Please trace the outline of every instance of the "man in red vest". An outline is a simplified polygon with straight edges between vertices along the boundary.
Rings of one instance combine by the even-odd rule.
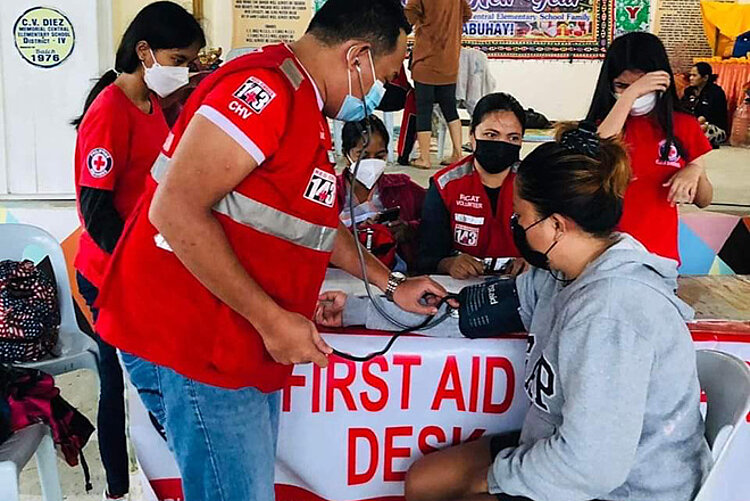
[[[311,22],[306,34],[295,43],[272,45],[232,61],[206,78],[192,94],[154,165],[143,196],[113,256],[99,299],[100,313],[97,329],[105,340],[121,350],[124,363],[146,406],[163,425],[181,472],[186,500],[272,500],[280,391],[295,364],[313,362],[324,367],[331,351],[311,321],[328,262],[360,277],[355,239],[339,222],[331,140],[326,117],[349,121],[359,120],[376,107],[383,95],[383,82],[395,77],[401,68],[410,29],[398,0],[328,0]],[[412,312],[431,314],[435,309],[419,302],[427,294],[443,297],[445,290],[427,278],[408,279],[393,273],[368,253],[365,257],[369,280],[401,307]]]

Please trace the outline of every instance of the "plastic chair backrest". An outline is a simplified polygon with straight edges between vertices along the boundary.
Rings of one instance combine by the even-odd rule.
[[[35,226],[23,224],[8,223],[0,225],[0,260],[9,259],[19,261],[27,258],[37,263],[49,256],[55,277],[60,305],[61,322],[60,329],[60,336],[56,350],[58,355],[65,355],[78,352],[84,349],[84,340],[77,335],[80,331],[77,324],[66,262],[61,246],[55,238],[43,229]]]
[[[698,350],[697,355],[697,366],[700,385],[707,397],[707,404],[705,436],[711,449],[713,460],[712,466],[699,491],[693,501],[719,501],[736,499],[736,494],[732,479],[736,477],[739,458],[744,457],[745,451],[732,450],[732,445],[750,409],[750,369],[744,361],[732,355],[712,350]]]
[[[726,435],[726,427],[736,428],[738,424],[744,420],[750,408],[750,369],[745,362],[731,355],[722,352],[711,350],[698,350],[697,355],[697,366],[700,385],[707,397],[706,430],[706,438],[712,450],[722,448],[731,438]],[[715,451],[713,455],[718,456],[719,451]]]

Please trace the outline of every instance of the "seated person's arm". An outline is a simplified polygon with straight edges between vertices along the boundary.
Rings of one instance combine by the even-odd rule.
[[[458,294],[458,321],[453,317],[447,318],[435,327],[422,331],[425,335],[439,337],[454,337],[483,338],[525,331],[521,313],[534,308],[522,308],[517,289],[517,279],[503,278],[463,288]],[[340,291],[329,291],[320,296],[315,318],[318,324],[325,327],[344,327],[365,325],[368,329],[397,331],[402,329],[382,316],[367,296],[348,296]],[[389,315],[405,325],[419,326],[426,317],[403,311],[395,304],[378,299],[380,305]],[[518,279],[529,283],[524,283],[524,287],[533,287],[533,278],[529,278],[531,274],[525,274],[529,276]],[[447,312],[444,305],[435,317],[440,318]],[[524,289],[524,301],[530,301],[529,291]]]
[[[341,291],[329,291],[321,294],[315,315],[315,321],[319,326],[333,328],[363,326],[369,329],[395,332],[403,329],[382,316],[367,296],[348,295]],[[404,311],[394,303],[385,300],[384,296],[378,296],[379,305],[390,316],[405,325],[417,326],[424,322],[425,316]],[[432,328],[420,331],[420,334],[432,337],[462,337],[457,320],[452,317],[447,317],[439,324]],[[435,316],[436,319],[442,318],[448,311],[444,304]]]

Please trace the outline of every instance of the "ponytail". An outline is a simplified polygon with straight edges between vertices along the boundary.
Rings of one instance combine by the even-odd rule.
[[[90,106],[102,90],[115,81],[119,73],[125,73],[132,74],[142,65],[136,53],[136,47],[139,42],[146,41],[152,50],[165,49],[186,48],[197,44],[200,48],[206,45],[205,35],[198,21],[181,6],[170,1],[163,0],[149,4],[140,11],[130,24],[123,35],[116,54],[114,70],[109,70],[99,79],[90,92],[86,100],[81,116],[71,121],[72,125],[78,128]]]
[[[524,159],[518,171],[518,193],[521,198],[533,204],[541,216],[546,217],[556,213],[570,218],[583,230],[597,237],[609,237],[621,218],[625,191],[629,183],[631,174],[627,152],[618,139],[600,139],[593,124],[584,122],[580,125],[564,124],[557,129],[556,142],[546,143],[538,147]]]
[[[104,89],[115,81],[117,77],[116,71],[111,69],[106,72],[96,83],[87,96],[84,106],[82,114],[70,122],[70,123],[77,131],[86,113],[96,98]]]

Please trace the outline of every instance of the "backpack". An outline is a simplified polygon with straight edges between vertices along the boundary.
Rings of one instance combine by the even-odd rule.
[[[551,128],[552,124],[542,113],[538,112],[531,108],[525,110],[526,120],[526,125],[525,123],[527,129],[546,129]]]
[[[57,343],[59,331],[60,315],[56,284],[30,261],[26,260],[21,262],[9,260],[0,262],[0,363],[21,362],[34,362],[49,354]]]

